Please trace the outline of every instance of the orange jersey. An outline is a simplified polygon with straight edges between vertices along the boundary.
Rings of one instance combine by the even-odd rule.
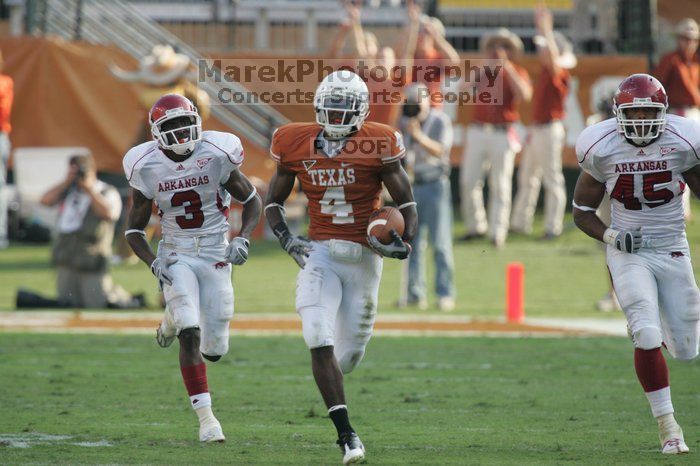
[[[271,156],[281,167],[295,174],[308,200],[308,211],[310,219],[309,237],[314,240],[341,239],[366,244],[366,231],[370,214],[381,206],[380,197],[382,189],[381,171],[385,164],[400,160],[406,154],[401,134],[392,127],[377,122],[365,122],[359,131],[347,139],[339,154],[331,158],[324,153],[317,139],[322,129],[317,123],[291,123],[278,128],[272,138]]]

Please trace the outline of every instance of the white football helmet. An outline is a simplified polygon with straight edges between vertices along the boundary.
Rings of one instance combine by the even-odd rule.
[[[341,70],[332,73],[325,77],[316,90],[314,101],[317,123],[323,127],[326,136],[332,139],[338,139],[343,138],[359,130],[369,113],[369,93],[366,83],[356,74],[348,70]]]

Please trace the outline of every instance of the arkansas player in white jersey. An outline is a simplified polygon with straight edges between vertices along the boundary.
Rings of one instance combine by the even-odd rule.
[[[665,114],[668,105],[665,89],[654,77],[644,74],[636,74],[624,79],[614,97],[615,118],[603,121],[584,130],[577,140],[576,151],[582,170],[575,189],[573,214],[577,226],[588,235],[607,244],[607,262],[618,299],[628,321],[628,329],[635,347],[634,362],[636,373],[649,401],[652,413],[658,422],[662,454],[688,453],[681,428],[674,419],[667,366],[660,347],[665,346],[674,359],[691,360],[698,356],[698,323],[700,319],[700,294],[694,278],[685,231],[682,195],[687,188],[700,195],[700,125],[686,118]],[[608,229],[594,212],[606,193],[611,197],[612,223]]]
[[[225,440],[220,424],[212,412],[204,360],[217,361],[228,351],[229,323],[233,315],[233,290],[231,280],[231,264],[242,265],[247,261],[250,234],[260,219],[262,203],[255,189],[239,169],[243,161],[243,149],[239,139],[230,133],[201,130],[201,121],[196,109],[188,99],[176,94],[166,94],[155,103],[149,114],[154,140],[132,148],[125,156],[123,162],[125,174],[132,188],[133,203],[128,220],[127,240],[134,251],[150,268],[159,281],[166,300],[165,315],[156,335],[159,346],[167,347],[178,337],[180,344],[179,358],[182,376],[192,405],[200,420],[199,439],[204,442]],[[231,196],[244,205],[241,232],[229,244],[226,238],[228,207]],[[163,236],[155,255],[145,239],[144,230],[151,215],[153,201],[158,206]]]

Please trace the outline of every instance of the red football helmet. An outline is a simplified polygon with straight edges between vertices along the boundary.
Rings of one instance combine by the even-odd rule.
[[[647,145],[654,141],[664,130],[666,122],[666,111],[668,107],[668,97],[662,84],[655,78],[647,74],[633,74],[621,82],[613,98],[614,105],[613,110],[617,120],[619,132],[632,142],[638,145]],[[653,118],[637,119],[628,117],[627,109],[649,108],[656,109],[656,114]]]
[[[190,100],[178,94],[166,94],[158,99],[152,107],[149,113],[149,118],[153,138],[157,140],[161,149],[169,150],[179,155],[188,155],[193,151],[197,141],[201,139],[202,130],[201,119],[196,108]]]

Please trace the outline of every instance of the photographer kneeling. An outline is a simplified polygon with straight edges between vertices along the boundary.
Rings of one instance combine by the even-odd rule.
[[[411,165],[414,178],[413,189],[418,211],[418,229],[414,238],[414,248],[409,260],[408,303],[423,308],[427,308],[424,254],[426,232],[429,236],[435,259],[437,305],[440,310],[451,311],[454,307],[454,264],[452,248],[452,216],[451,193],[449,177],[450,167],[449,156],[453,141],[453,132],[451,120],[440,108],[431,108],[428,89],[422,84],[413,84],[406,89],[406,102],[403,107],[400,125],[405,138],[409,164]]]
[[[95,160],[90,156],[77,155],[70,158],[68,173],[65,180],[44,194],[40,202],[46,206],[60,205],[57,232],[53,247],[52,264],[56,267],[58,298],[56,302],[22,291],[18,295],[18,307],[36,307],[117,308],[122,309],[144,307],[143,296],[133,297],[120,287],[114,285],[106,270],[111,256],[115,224],[121,213],[122,203],[117,189],[97,179]]]

